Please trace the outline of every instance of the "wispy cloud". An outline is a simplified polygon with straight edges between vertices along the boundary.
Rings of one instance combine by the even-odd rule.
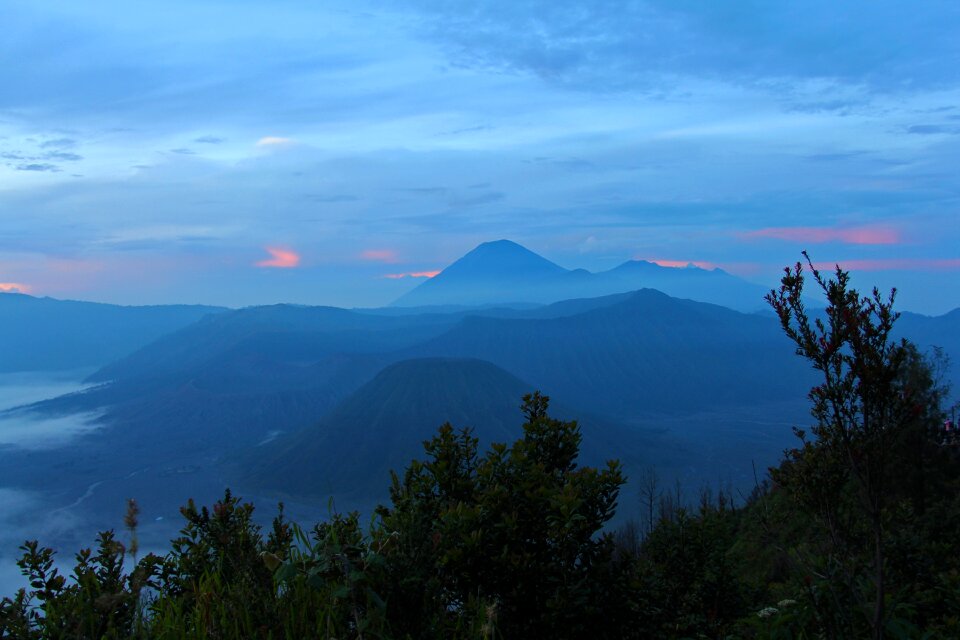
[[[398,255],[396,251],[391,249],[368,249],[361,252],[360,256],[362,260],[389,263],[394,263],[398,262]]]
[[[841,228],[804,226],[805,227],[770,227],[743,233],[739,235],[745,239],[770,238],[794,242],[813,243],[818,243],[838,242],[847,244],[866,245],[890,245],[900,243],[902,239],[899,230],[884,226],[866,226]]]
[[[39,172],[58,172],[62,170],[56,165],[48,163],[29,163],[25,164],[16,165],[16,169],[20,171]]]
[[[31,289],[29,286],[21,283],[5,282],[0,282],[0,292],[9,293],[30,293]]]
[[[677,260],[653,258],[648,258],[635,255],[634,260],[643,260],[659,265],[657,266],[672,268],[686,268],[692,266],[708,270],[714,269],[718,266],[711,262],[695,260],[694,261],[686,260]]]
[[[923,124],[921,125],[915,125],[911,126],[907,129],[907,133],[911,134],[926,135],[931,135],[946,134],[951,135],[960,133],[960,128],[934,124]]]
[[[891,259],[860,259],[840,260],[832,262],[815,262],[815,268],[822,270],[832,270],[838,265],[845,270],[858,271],[885,271],[892,270],[915,271],[949,271],[960,270],[960,258],[941,259],[889,258]]]
[[[229,234],[233,231],[232,227],[205,225],[157,225],[126,228],[113,231],[96,241],[97,244],[111,245],[168,246],[178,242],[190,242],[210,240]]]
[[[265,250],[273,257],[256,262],[255,266],[263,268],[294,268],[299,265],[301,258],[297,253],[292,250],[273,247],[265,247]]]
[[[382,277],[390,279],[417,278],[433,278],[441,272],[440,270],[436,270],[432,271],[412,272],[387,274]]]
[[[73,162],[83,160],[83,156],[72,152],[58,151],[54,151],[43,154],[43,158],[53,160]]]
[[[261,147],[267,147],[288,146],[296,143],[293,139],[285,137],[271,136],[266,136],[261,138],[256,142],[256,146]]]
[[[47,140],[39,144],[40,148],[47,149],[66,149],[76,147],[76,140],[69,138],[58,138],[56,139]]]

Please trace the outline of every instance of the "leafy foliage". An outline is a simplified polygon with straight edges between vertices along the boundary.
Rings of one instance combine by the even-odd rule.
[[[609,537],[596,535],[613,514],[623,478],[617,463],[611,462],[606,469],[578,468],[576,462],[581,437],[575,422],[556,421],[547,415],[548,399],[538,393],[524,397],[524,436],[511,447],[496,443],[485,456],[478,456],[477,441],[467,432],[456,432],[448,423],[425,447],[429,460],[412,464],[401,479],[395,475],[391,493],[393,507],[379,510],[384,523],[379,534],[394,539],[389,559],[396,589],[390,593],[404,632],[420,635],[424,622],[432,623],[437,615],[460,614],[478,602],[490,603],[504,637],[528,637],[539,632],[559,637],[578,637],[578,632],[602,638],[607,628],[615,628],[615,604],[605,590],[613,565],[613,545]]]
[[[143,637],[200,638],[341,637],[467,638],[532,637],[549,629],[551,637],[618,637],[618,602],[611,590],[616,569],[611,538],[599,532],[613,514],[623,477],[616,462],[601,471],[576,465],[581,437],[576,423],[554,420],[547,415],[548,399],[536,393],[524,399],[524,436],[510,447],[497,443],[481,458],[475,437],[446,425],[425,445],[426,461],[413,461],[402,477],[394,476],[391,507],[382,507],[370,532],[362,531],[358,514],[334,515],[307,533],[284,519],[282,506],[267,537],[253,521],[253,507],[228,492],[210,510],[190,502],[181,511],[186,523],[167,557],[146,556],[128,576],[122,571],[126,549],[108,532],[101,534],[100,553],[80,552],[73,585],[56,572],[52,551],[27,542],[21,564],[33,588],[3,600],[0,616],[1,637]],[[124,524],[135,536],[136,508],[131,504]]]

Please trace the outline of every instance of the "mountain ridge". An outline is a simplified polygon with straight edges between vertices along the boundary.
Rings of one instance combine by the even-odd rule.
[[[752,312],[763,307],[767,289],[736,277],[718,268],[706,270],[689,263],[684,267],[667,267],[644,260],[629,260],[609,270],[594,273],[581,269],[568,270],[509,240],[499,240],[480,244],[436,275],[395,300],[389,307],[405,307],[459,305],[463,306],[520,303],[550,303],[573,298],[591,298],[645,288],[657,289],[672,296],[719,304],[742,311]]]
[[[272,441],[237,457],[232,468],[240,487],[245,482],[259,490],[272,490],[289,495],[336,496],[370,500],[383,497],[383,487],[389,484],[389,470],[401,472],[413,458],[423,458],[422,442],[434,436],[439,426],[448,423],[457,428],[469,427],[480,442],[481,451],[494,442],[510,443],[522,436],[523,419],[520,409],[522,396],[537,389],[505,370],[482,359],[431,357],[399,361],[387,366],[328,413],[315,424]],[[564,419],[577,419],[584,436],[583,457],[588,464],[599,464],[618,455],[635,462],[644,455],[642,444],[652,442],[652,436],[644,430],[627,430],[610,422],[552,403],[550,415]]]
[[[200,305],[159,305],[129,306],[39,297],[16,293],[2,293],[0,297],[0,333],[4,338],[4,352],[0,364],[0,373],[23,371],[49,371],[91,368],[102,366],[171,332],[191,324],[209,315],[224,312],[226,308]]]

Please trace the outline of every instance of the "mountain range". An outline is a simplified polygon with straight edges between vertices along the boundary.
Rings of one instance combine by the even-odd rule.
[[[100,367],[166,334],[193,323],[207,315],[222,312],[225,308],[197,305],[126,306],[35,297],[17,293],[2,293],[0,297],[0,332],[4,342],[0,366],[0,372],[69,370]]]
[[[718,268],[707,270],[690,264],[681,268],[661,266],[655,263],[641,260],[628,261],[608,271],[592,273],[582,269],[568,270],[509,240],[499,240],[481,244],[445,269],[395,301],[392,306],[484,305],[510,303],[549,303],[567,299],[596,297],[645,288],[655,289],[672,296],[719,304],[745,312],[753,312],[765,307],[763,297],[768,289],[736,277]]]
[[[314,501],[320,496],[337,495],[340,506],[368,506],[385,497],[390,469],[400,471],[442,422],[474,427],[483,443],[519,438],[521,396],[536,389],[550,396],[557,416],[581,419],[586,460],[622,457],[635,469],[654,463],[665,476],[695,486],[725,478],[748,490],[754,464],[771,464],[792,441],[791,427],[808,421],[806,393],[816,378],[783,335],[775,317],[677,297],[650,288],[536,305],[515,296],[538,285],[547,291],[556,282],[599,282],[615,271],[737,283],[731,275],[630,262],[606,275],[567,271],[514,244],[502,241],[484,244],[408,295],[426,291],[438,305],[361,310],[285,305],[229,310],[186,307],[166,311],[170,328],[151,342],[144,324],[131,323],[144,343],[101,367],[89,379],[96,387],[32,406],[41,415],[98,414],[100,427],[56,455],[57,482],[64,486],[95,486],[103,504],[135,488],[143,499],[177,506],[187,490],[215,494],[226,483],[252,494]],[[897,328],[924,348],[936,344],[955,354],[960,350],[959,310],[936,318],[904,313]],[[47,489],[52,477],[45,470],[51,455],[6,450],[0,485],[15,479],[30,490]],[[63,327],[72,306],[50,306],[50,313],[63,312],[47,329]],[[100,313],[131,313],[127,308],[96,309]],[[123,339],[134,342],[132,329]]]
[[[381,495],[390,482],[390,469],[400,473],[413,458],[423,458],[422,442],[434,436],[439,425],[449,423],[458,428],[470,427],[483,452],[492,442],[510,443],[521,436],[521,398],[537,388],[494,365],[479,359],[425,358],[406,360],[389,365],[313,425],[246,451],[237,459],[235,473],[240,486],[253,486],[295,496],[312,495],[322,499],[332,495],[348,503],[364,502]],[[607,459],[620,458],[633,469],[643,460],[652,464],[655,443],[661,443],[660,434],[641,429],[627,429],[617,424],[554,403],[551,416],[578,420],[583,434],[582,464],[602,465]],[[658,457],[665,465],[669,452],[662,447]]]

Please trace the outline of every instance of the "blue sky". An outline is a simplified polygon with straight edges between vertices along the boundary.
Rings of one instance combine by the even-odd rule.
[[[900,288],[901,308],[940,314],[960,303],[960,2],[802,2],[655,0],[636,2],[489,1],[289,2],[216,1],[62,2],[4,0],[0,10],[0,267],[0,287],[44,295],[125,303],[207,302],[234,306],[278,302],[371,306],[385,304],[484,240],[510,238],[567,267],[602,271],[634,257],[718,267],[772,287],[782,267],[807,249],[819,264],[838,262],[856,271],[856,284]]]

